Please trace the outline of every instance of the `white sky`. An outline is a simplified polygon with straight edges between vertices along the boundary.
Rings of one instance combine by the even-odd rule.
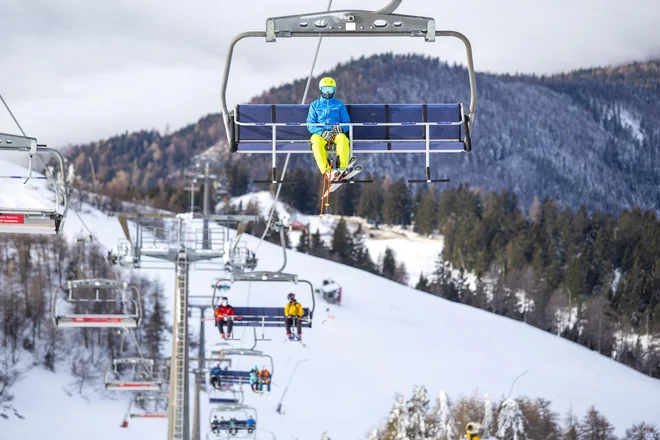
[[[127,131],[156,128],[161,131],[168,125],[174,130],[220,110],[219,100],[221,76],[228,43],[234,35],[247,30],[264,30],[266,17],[324,10],[328,0],[1,0],[2,36],[0,43],[0,90],[28,134],[53,146],[92,141]],[[472,41],[476,70],[494,72],[553,73],[577,68],[644,60],[660,56],[660,2],[654,0],[472,0],[465,2],[444,0],[404,0],[397,13],[435,17],[438,28],[462,31]],[[269,88],[307,75],[316,42],[312,39],[293,39],[270,44],[254,39],[238,43],[229,86],[229,106],[248,99]],[[452,61],[464,62],[462,45],[454,42],[426,43],[417,38],[341,39],[324,39],[316,74],[352,57],[386,51],[426,53]],[[380,9],[388,0],[334,0],[333,9]],[[0,107],[0,132],[18,132],[5,110]]]

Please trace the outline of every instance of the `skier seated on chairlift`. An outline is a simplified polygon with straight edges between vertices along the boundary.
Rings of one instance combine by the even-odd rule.
[[[232,306],[229,305],[227,297],[222,297],[221,301],[221,305],[214,310],[216,326],[218,326],[220,334],[223,339],[230,339],[232,331],[233,325],[233,320],[235,316],[236,316]],[[224,326],[225,322],[227,326],[227,333],[224,332]]]
[[[239,429],[237,425],[237,421],[235,417],[233,416],[232,416],[229,421],[229,426],[228,430],[230,434],[234,435],[237,434]]]
[[[250,415],[247,420],[246,422],[248,433],[253,433],[256,427],[256,423],[253,417]]]
[[[266,384],[267,392],[271,392],[271,374],[265,365],[257,374],[258,380],[258,391],[263,392],[264,385]]]
[[[288,301],[284,309],[285,321],[287,336],[289,340],[296,340],[300,341],[302,336],[301,326],[302,324],[302,318],[304,315],[304,311],[301,305],[296,301],[294,292],[287,295]],[[297,331],[297,337],[296,339],[290,331],[295,323]]]
[[[259,387],[259,371],[256,365],[255,365],[249,374],[249,381],[251,388],[253,392],[257,392],[257,391]]]
[[[221,377],[223,373],[223,371],[220,366],[220,362],[216,361],[215,361],[212,368],[210,372],[210,383],[215,389],[220,390],[221,388]]]
[[[338,169],[334,169],[331,176],[332,180],[338,180],[348,167],[350,157],[349,138],[343,133],[349,131],[349,126],[331,125],[324,126],[308,126],[308,130],[311,134],[311,140],[313,154],[321,174],[328,172],[333,164],[329,164],[326,149],[329,143],[335,144],[337,156],[340,163]],[[321,97],[310,104],[306,122],[309,124],[318,123],[332,124],[351,123],[345,104],[333,96],[336,90],[336,83],[333,78],[325,77],[320,80],[319,85]]]
[[[211,427],[212,433],[216,434],[217,435],[219,434],[222,427],[227,424],[227,423],[222,416],[220,420],[218,420],[217,415],[214,415],[211,423]]]

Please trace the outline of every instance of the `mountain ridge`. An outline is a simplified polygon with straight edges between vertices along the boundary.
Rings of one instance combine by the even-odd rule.
[[[652,61],[609,68],[591,68],[550,76],[477,74],[477,103],[472,152],[464,155],[438,155],[431,158],[434,176],[452,178],[452,184],[464,183],[489,190],[509,189],[516,192],[524,205],[529,206],[535,197],[550,197],[573,209],[583,205],[588,209],[616,212],[636,206],[660,212],[660,196],[655,189],[660,182],[657,166],[660,159],[660,61]],[[211,114],[171,135],[163,136],[154,132],[129,133],[106,140],[72,148],[70,155],[84,178],[92,172],[86,160],[88,156],[99,162],[98,180],[117,189],[136,188],[145,189],[164,184],[167,176],[181,169],[184,161],[213,147],[225,161],[249,161],[252,177],[268,175],[268,158],[228,155],[224,149],[224,128],[219,114]],[[382,54],[348,61],[318,76],[333,75],[339,84],[338,97],[348,103],[468,102],[469,89],[467,72],[464,67],[445,63],[438,59],[423,56]],[[368,172],[393,177],[419,178],[423,176],[423,158],[409,155],[363,155],[362,161]],[[254,97],[252,103],[298,103],[306,81],[299,79]],[[294,166],[313,166],[309,157],[294,158]],[[108,151],[119,152],[118,161],[109,159]]]

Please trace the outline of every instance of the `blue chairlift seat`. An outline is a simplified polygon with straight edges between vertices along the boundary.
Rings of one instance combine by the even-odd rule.
[[[427,153],[427,143],[429,153],[446,153],[469,152],[471,147],[467,118],[461,104],[355,104],[346,106],[352,123],[348,136],[353,139],[351,145],[353,153]],[[311,149],[309,140],[310,136],[306,123],[309,105],[282,105],[251,104],[236,106],[233,120],[233,138],[231,152],[256,153],[273,153],[273,139],[275,142],[275,153],[310,153]]]
[[[233,323],[234,327],[240,326],[247,327],[285,327],[285,321],[284,308],[272,307],[234,307],[234,311],[238,319],[234,319]],[[301,327],[311,328],[312,324],[312,317],[309,308],[303,308],[304,312],[304,316],[301,322]]]

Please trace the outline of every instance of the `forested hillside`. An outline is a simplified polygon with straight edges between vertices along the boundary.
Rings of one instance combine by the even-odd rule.
[[[616,212],[637,206],[658,211],[660,205],[658,164],[660,160],[660,98],[658,88],[658,62],[648,62],[608,69],[594,69],[547,77],[478,74],[478,100],[472,154],[444,155],[433,159],[434,175],[452,178],[452,184],[464,183],[489,190],[512,190],[526,206],[535,198],[549,197],[574,210],[583,205],[589,210]],[[235,170],[230,178],[236,191],[241,191],[255,177],[264,178],[268,173],[268,158],[228,155],[224,146],[224,129],[219,115],[211,115],[168,136],[153,132],[128,133],[72,149],[69,154],[83,180],[91,180],[91,168],[87,158],[91,156],[97,168],[97,178],[106,191],[130,196],[145,195],[162,206],[178,202],[167,176],[177,176],[192,157],[215,145],[228,166],[237,161],[248,163],[248,169]],[[467,102],[469,92],[466,69],[421,56],[395,56],[386,54],[350,61],[322,75],[332,75],[339,83],[338,97],[349,103]],[[406,155],[362,155],[360,159],[368,171],[379,176],[415,178],[423,176],[422,159]],[[305,83],[302,79],[274,89],[252,100],[257,103],[297,103],[302,95]],[[309,158],[295,157],[294,167],[312,167]]]
[[[68,280],[86,278],[116,278],[114,271],[105,258],[105,254],[97,243],[89,243],[80,262],[81,254],[75,245],[71,246],[63,236],[6,235],[0,234],[0,364],[0,403],[11,400],[11,385],[32,366],[43,366],[52,371],[63,369],[72,373],[77,379],[75,391],[81,393],[85,387],[100,388],[105,364],[120,354],[121,332],[111,328],[92,328],[57,330],[51,319],[51,300],[58,286],[65,286]],[[161,353],[166,335],[166,316],[162,286],[140,275],[134,275],[127,281],[140,289],[143,301],[144,315],[144,325],[133,331],[145,355],[155,359],[162,358]],[[137,350],[130,337],[124,343],[124,356],[137,356]]]

